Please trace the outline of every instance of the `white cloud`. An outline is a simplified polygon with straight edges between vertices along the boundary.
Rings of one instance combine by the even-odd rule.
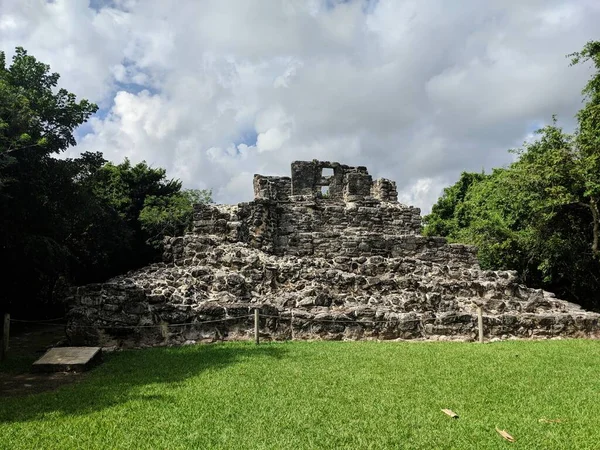
[[[22,46],[38,59],[51,65],[51,69],[61,74],[61,85],[81,96],[93,101],[110,105],[114,83],[111,73],[111,67],[123,60],[123,50],[128,39],[128,31],[131,25],[129,14],[113,8],[104,8],[98,12],[88,8],[87,2],[79,0],[59,0],[52,2],[41,0],[1,0],[0,5],[0,18],[10,27],[0,27],[0,35],[1,49],[11,56],[16,46]]]
[[[443,181],[438,178],[419,178],[407,189],[399,193],[398,199],[402,203],[410,205],[431,205],[436,201],[440,193],[446,185]],[[421,213],[429,213],[429,207],[427,210]]]
[[[120,161],[124,156],[166,168],[169,175],[181,178],[188,187],[213,188],[216,200],[228,203],[252,199],[252,173],[288,175],[291,160],[319,158],[368,167],[373,175],[397,180],[401,199],[427,211],[445,186],[455,181],[463,170],[480,171],[512,161],[507,149],[519,145],[529,136],[532,124],[548,123],[555,112],[568,129],[580,104],[580,91],[590,73],[587,67],[569,67],[565,54],[579,50],[587,40],[597,38],[600,4],[593,0],[527,0],[398,1],[242,0],[179,0],[176,4],[159,0],[95,1],[93,10],[82,0],[0,0],[0,48],[10,55],[18,44],[62,74],[61,84],[76,94],[100,103],[104,112],[91,121],[88,133],[70,153],[100,150],[111,160]],[[256,142],[247,142],[248,136],[256,136]]]

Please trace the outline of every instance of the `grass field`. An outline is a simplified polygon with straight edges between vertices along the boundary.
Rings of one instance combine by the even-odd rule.
[[[18,398],[0,399],[0,447],[9,449],[100,448],[146,448],[150,449],[203,448],[359,448],[488,449],[509,447],[539,449],[600,449],[600,341],[568,340],[564,341],[517,341],[480,345],[472,343],[293,342],[260,344],[236,343],[127,351],[106,355],[104,363],[78,383],[62,387],[56,391]],[[501,438],[494,428],[506,429],[517,441],[511,444]],[[440,408],[450,408],[461,417],[455,420],[442,413]],[[549,423],[539,419],[561,420]]]

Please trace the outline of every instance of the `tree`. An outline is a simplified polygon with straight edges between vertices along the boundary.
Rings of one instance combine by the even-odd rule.
[[[586,104],[577,114],[579,128],[576,134],[576,142],[579,159],[579,175],[583,183],[583,197],[592,215],[593,221],[593,239],[592,248],[596,257],[600,257],[600,134],[600,41],[589,41],[581,51],[567,56],[572,58],[571,65],[591,61],[596,71],[582,91]]]
[[[128,240],[128,250],[123,249],[123,253],[118,261],[114,261],[113,272],[117,273],[135,268],[156,260],[160,257],[162,239],[166,233],[182,234],[185,227],[175,225],[177,221],[185,220],[185,213],[177,210],[185,207],[191,215],[191,196],[182,193],[180,180],[167,179],[165,169],[149,167],[144,161],[133,166],[126,158],[123,163],[115,164],[108,162],[99,169],[95,176],[92,189],[95,196],[109,205],[123,220],[131,234]],[[168,219],[173,213],[179,216],[171,220],[173,227],[166,226]]]
[[[58,73],[51,73],[49,66],[39,62],[22,48],[17,48],[11,65],[7,67],[4,53],[0,51],[0,206],[3,212],[0,222],[0,256],[3,262],[6,282],[0,295],[0,310],[10,308],[9,304],[22,298],[36,297],[46,299],[59,274],[65,269],[67,249],[64,242],[68,221],[59,209],[68,201],[64,194],[70,192],[67,165],[49,156],[59,152],[76,143],[73,133],[77,126],[83,123],[97,110],[97,106],[85,100],[77,101],[76,96],[63,89],[56,89],[59,78]]]
[[[465,197],[470,187],[486,178],[485,173],[473,173],[463,172],[457,182],[452,186],[445,188],[442,196],[432,208],[432,212],[428,217],[426,232],[430,235],[435,236],[447,236],[455,234],[459,229],[464,227],[461,210],[464,203]]]
[[[572,65],[592,60],[596,71],[583,90],[585,105],[577,114],[578,128],[572,136],[558,127],[555,116],[552,124],[536,131],[538,138],[513,151],[517,154],[517,161],[505,168],[493,170],[491,174],[479,176],[476,182],[470,182],[477,174],[462,174],[460,180],[446,190],[425,220],[425,233],[447,236],[450,240],[474,244],[479,247],[479,257],[483,267],[497,269],[503,268],[517,270],[525,281],[554,291],[587,307],[600,308],[600,253],[599,249],[600,215],[598,208],[600,201],[600,42],[588,42],[581,52],[570,55]]]
[[[146,242],[155,248],[162,248],[162,238],[165,236],[177,236],[191,230],[192,225],[193,205],[199,203],[212,203],[211,190],[184,190],[171,196],[158,196],[152,195],[146,197],[143,208],[139,215],[139,219],[142,229],[148,237]]]
[[[11,67],[6,67],[5,53],[0,51],[0,152],[5,161],[23,151],[40,156],[65,150],[68,146],[76,144],[73,134],[74,129],[86,121],[98,109],[97,105],[84,100],[77,102],[75,95],[62,88],[54,92],[59,79],[59,73],[51,73],[48,65],[39,62],[22,48],[17,46]]]
[[[464,183],[460,181],[445,191],[430,215],[425,217],[425,234],[437,234],[448,237],[450,241],[467,243],[477,245],[480,262],[483,268],[517,270],[525,282],[534,286],[546,288],[589,307],[600,306],[600,302],[596,293],[600,287],[600,264],[594,253],[590,210],[582,200],[584,196],[583,180],[580,176],[581,167],[573,136],[565,133],[555,123],[537,131],[538,139],[517,150],[518,160],[506,168],[496,169],[468,187],[466,193],[455,202],[451,202],[453,193],[461,190]],[[438,205],[449,206],[442,217]]]
[[[78,158],[56,159],[54,155],[75,144],[74,130],[97,110],[97,106],[85,100],[77,101],[75,95],[56,87],[60,76],[18,47],[11,66],[6,68],[4,53],[0,53],[0,203],[3,213],[0,217],[0,257],[3,263],[3,288],[0,292],[0,310],[29,316],[60,315],[63,306],[60,302],[59,286],[103,281],[109,277],[154,261],[159,257],[161,240],[165,233],[182,234],[191,219],[192,201],[209,200],[210,193],[202,191],[181,191],[181,181],[167,179],[165,169],[149,167],[145,162],[133,165],[127,159],[121,164],[107,162],[100,153],[84,153]]]

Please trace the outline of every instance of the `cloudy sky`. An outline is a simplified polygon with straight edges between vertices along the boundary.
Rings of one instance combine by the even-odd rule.
[[[0,0],[0,47],[10,58],[19,45],[61,74],[61,85],[79,96],[95,102],[102,108],[95,117],[78,131],[78,146],[68,151],[68,157],[83,151],[101,151],[109,161],[121,162],[124,157],[166,168],[170,177],[180,178],[188,188],[212,188],[216,202],[228,203],[252,200],[252,174],[288,175],[290,161],[317,159],[367,166],[373,176],[397,180],[401,201],[429,210],[443,188],[457,180],[461,171],[481,171],[509,163],[511,156],[506,150],[518,146],[555,113],[566,130],[573,129],[575,112],[581,107],[580,91],[591,72],[586,66],[570,67],[566,54],[579,50],[589,40],[599,40],[600,6],[599,0],[355,0]]]

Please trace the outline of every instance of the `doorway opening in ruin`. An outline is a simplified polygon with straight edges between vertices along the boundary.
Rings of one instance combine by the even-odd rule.
[[[321,189],[321,197],[324,198],[328,198],[329,196],[329,186],[322,186]]]
[[[333,168],[323,168],[322,171],[322,177],[329,177],[334,175],[334,171]]]

